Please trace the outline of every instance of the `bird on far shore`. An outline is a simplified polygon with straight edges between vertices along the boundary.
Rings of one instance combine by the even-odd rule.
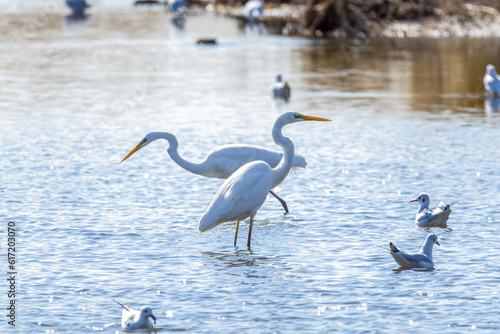
[[[169,0],[165,2],[165,4],[169,11],[170,11],[176,15],[180,15],[184,13],[187,9],[187,5],[186,0]]]
[[[245,5],[244,10],[245,14],[245,18],[250,22],[253,22],[261,19],[263,14],[263,8],[264,4],[263,0],[249,0]]]
[[[68,7],[70,7],[72,11],[76,14],[81,14],[83,15],[84,10],[90,7],[85,0],[65,0],[66,3]]]

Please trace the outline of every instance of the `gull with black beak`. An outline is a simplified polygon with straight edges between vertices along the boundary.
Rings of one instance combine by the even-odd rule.
[[[154,316],[151,308],[147,306],[140,307],[140,310],[135,310],[128,306],[130,305],[125,306],[113,299],[115,302],[123,308],[122,315],[121,325],[123,330],[149,329],[155,328],[156,321],[156,317]],[[153,319],[154,323],[151,323],[150,318]]]
[[[422,247],[418,253],[408,253],[398,248],[390,241],[390,254],[399,265],[403,268],[408,269],[415,268],[419,268],[432,269],[434,265],[432,254],[433,245],[436,244],[439,246],[438,237],[434,234],[429,234],[426,239]]]

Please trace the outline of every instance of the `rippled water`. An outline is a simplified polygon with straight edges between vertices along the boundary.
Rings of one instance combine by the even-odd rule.
[[[174,26],[168,13],[99,1],[87,21],[69,22],[65,8],[57,5],[44,12],[33,3],[20,1],[3,13],[0,28],[0,88],[1,102],[0,219],[6,232],[8,220],[17,223],[17,331],[25,333],[119,332],[121,310],[111,299],[138,306],[150,304],[163,331],[186,331],[195,333],[236,332],[442,333],[499,332],[500,236],[499,112],[490,109],[495,102],[483,99],[482,80],[487,63],[498,64],[500,41],[483,39],[398,39],[329,41],[256,34],[256,30],[240,29],[236,21],[209,15],[187,17],[183,30]],[[293,124],[284,129],[308,160],[308,167],[289,176],[277,192],[287,201],[291,212],[284,217],[280,204],[270,197],[256,215],[251,251],[245,248],[247,223],[242,223],[238,248],[232,247],[235,223],[226,223],[206,233],[198,234],[197,223],[222,181],[200,177],[183,170],[167,157],[165,142],[155,142],[120,165],[120,161],[148,131],[170,131],[179,137],[181,156],[200,161],[213,146],[232,143],[251,143],[274,148],[269,132],[274,121],[284,110],[331,118],[333,123]],[[416,252],[429,232],[438,234],[442,244],[434,250],[436,269],[430,272],[400,271],[387,250],[389,241]],[[415,227],[416,204],[408,202],[423,190],[431,195],[431,206],[456,201],[446,229]],[[292,85],[292,99],[287,105],[272,102],[268,88],[279,71]],[[217,37],[217,47],[196,47],[196,38]],[[1,285],[3,310],[8,303],[6,281]],[[12,330],[3,315],[0,326]]]

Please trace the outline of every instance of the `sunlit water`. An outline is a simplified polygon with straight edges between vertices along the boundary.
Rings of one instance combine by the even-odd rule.
[[[482,77],[488,62],[498,66],[499,41],[480,39],[329,41],[255,34],[256,30],[240,29],[237,22],[210,15],[187,17],[183,30],[175,27],[165,12],[99,1],[85,22],[68,22],[63,5],[43,12],[34,4],[20,1],[2,14],[0,78],[1,113],[0,218],[5,232],[8,220],[17,223],[17,331],[25,333],[119,332],[121,310],[113,301],[151,306],[163,331],[216,332],[462,333],[500,331],[500,162],[499,138],[500,116],[483,96]],[[223,181],[200,177],[183,170],[168,158],[166,142],[157,141],[121,164],[120,160],[150,131],[170,131],[179,137],[181,156],[200,161],[213,146],[232,143],[250,143],[275,148],[269,132],[275,119],[284,110],[331,118],[331,123],[292,124],[284,129],[308,160],[307,168],[290,175],[278,191],[292,211],[285,217],[279,202],[270,197],[256,215],[251,251],[246,248],[247,222],[242,224],[237,248],[232,247],[235,223],[227,223],[201,235],[196,224]],[[439,235],[441,246],[434,249],[435,271],[400,271],[387,250],[389,241],[409,251],[417,251],[429,232]],[[415,227],[416,204],[408,202],[424,190],[431,195],[431,206],[456,201],[446,229]],[[268,89],[279,71],[292,85],[292,98],[288,104],[273,103]],[[10,330],[5,315],[7,284],[0,284],[3,310],[0,327]],[[197,47],[194,42],[201,37],[217,37],[216,47]],[[7,235],[2,231],[2,253]],[[5,257],[1,272],[7,273]]]

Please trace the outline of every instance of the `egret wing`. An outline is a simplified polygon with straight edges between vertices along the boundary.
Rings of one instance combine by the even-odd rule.
[[[256,211],[263,204],[272,185],[272,177],[271,168],[267,164],[260,161],[255,161],[244,166],[237,171],[229,178],[224,183],[220,188],[209,207],[199,222],[199,230],[203,232],[212,228],[225,221],[238,220],[244,219],[250,216],[251,212]]]

